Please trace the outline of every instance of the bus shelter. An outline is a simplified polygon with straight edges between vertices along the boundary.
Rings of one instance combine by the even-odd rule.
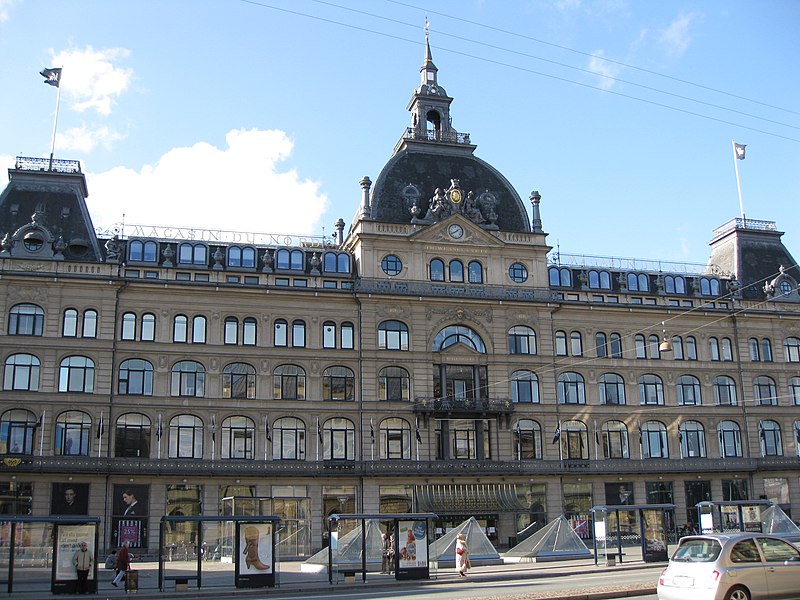
[[[99,518],[87,516],[71,517],[59,516],[41,517],[19,516],[1,516],[0,521],[0,565],[7,568],[7,593],[12,594],[15,579],[27,581],[45,580],[49,573],[51,594],[77,593],[79,584],[77,571],[73,560],[78,552],[82,551],[82,543],[87,544],[87,552],[92,552],[93,560],[85,585],[87,593],[97,593],[97,550],[99,546]]]
[[[769,500],[742,500],[738,501],[704,501],[696,504],[698,519],[698,533],[750,532],[772,533],[772,527],[765,527],[763,517],[768,510],[776,510],[781,512],[779,507]]]
[[[277,551],[277,528],[280,518],[273,516],[242,516],[216,517],[167,515],[161,518],[158,582],[159,588],[163,592],[168,582],[174,582],[176,591],[186,591],[191,580],[198,588],[202,588],[204,564],[210,561],[229,564],[234,576],[235,588],[273,587],[277,584],[276,566],[278,562]],[[225,571],[215,567],[215,575]],[[221,552],[228,548],[231,552]]]
[[[646,562],[668,561],[667,550],[669,536],[674,535],[674,504],[644,504],[642,505],[610,505],[596,506],[591,509],[594,536],[593,540],[594,560],[598,565],[598,556],[605,556],[608,564],[614,564],[623,560],[623,546],[640,546],[642,559]]]
[[[334,573],[344,573],[345,579],[361,572],[362,581],[366,581],[368,569],[377,571],[384,562],[385,539],[389,538],[392,549],[390,571],[394,573],[396,580],[413,580],[430,578],[429,546],[431,542],[432,521],[439,516],[433,513],[380,513],[376,514],[334,514],[328,517],[328,566],[329,582],[334,583]]]

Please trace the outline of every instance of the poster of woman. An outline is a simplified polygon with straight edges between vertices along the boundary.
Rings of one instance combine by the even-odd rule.
[[[403,569],[422,567],[427,566],[428,559],[427,554],[426,521],[398,521],[397,538],[398,568]]]

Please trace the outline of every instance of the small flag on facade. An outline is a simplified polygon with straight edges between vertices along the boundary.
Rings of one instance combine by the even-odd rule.
[[[158,422],[156,432],[157,440],[160,440],[162,436],[163,431],[162,430],[162,416],[160,413],[158,416]]]
[[[320,425],[319,418],[317,418],[317,430],[318,438],[320,443],[323,443],[323,439],[322,432]]]
[[[375,433],[372,419],[370,419],[370,430],[371,444],[374,445],[375,443]]]
[[[269,423],[268,417],[265,417],[265,436],[267,441],[271,443],[272,442],[272,438]]]
[[[97,432],[97,439],[101,439],[103,435],[104,431],[104,428],[103,413],[101,413],[98,425]]]
[[[561,436],[560,423],[559,423],[553,437],[552,442],[554,444],[558,442]]]
[[[418,418],[415,421],[415,433],[416,439],[418,443],[422,443],[422,440],[418,422]]]
[[[40,73],[45,79],[44,83],[57,87],[60,87],[60,81],[62,72],[62,68],[45,68]]]
[[[746,145],[734,142],[734,146],[736,158],[740,160],[744,160],[745,158],[745,151]]]

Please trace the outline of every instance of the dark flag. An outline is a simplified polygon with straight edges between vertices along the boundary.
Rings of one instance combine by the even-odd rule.
[[[40,73],[45,79],[44,83],[57,87],[60,87],[60,81],[62,72],[62,68],[45,68]]]
[[[159,413],[158,418],[158,422],[156,432],[157,440],[161,441],[160,440],[162,436],[162,417]]]
[[[418,420],[417,418],[415,421],[415,433],[416,439],[418,443],[422,443],[422,440],[419,427]]]
[[[795,436],[798,443],[800,443],[800,428],[796,426],[795,431]]]
[[[745,158],[745,151],[746,145],[740,144],[734,142],[734,147],[736,158],[740,160],[744,160]]]
[[[271,433],[269,424],[268,419],[268,417],[265,417],[265,436],[267,441],[271,443],[272,441]]]
[[[104,432],[104,428],[103,415],[101,412],[100,418],[97,429],[97,433],[96,436],[98,440],[102,438]]]
[[[323,441],[322,431],[321,429],[319,420],[317,417],[317,432],[319,441],[322,445]]]
[[[554,435],[552,440],[552,444],[553,444],[557,443],[560,439],[561,436],[560,423],[559,423],[556,430],[555,429]]]
[[[370,430],[371,444],[374,445],[375,443],[375,433],[372,420],[371,418],[370,423]]]

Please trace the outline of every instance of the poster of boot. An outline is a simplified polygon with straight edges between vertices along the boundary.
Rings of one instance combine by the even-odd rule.
[[[237,541],[236,586],[240,588],[261,587],[274,587],[275,583],[273,556],[273,534],[274,528],[272,523],[256,523],[246,522],[237,524]]]

